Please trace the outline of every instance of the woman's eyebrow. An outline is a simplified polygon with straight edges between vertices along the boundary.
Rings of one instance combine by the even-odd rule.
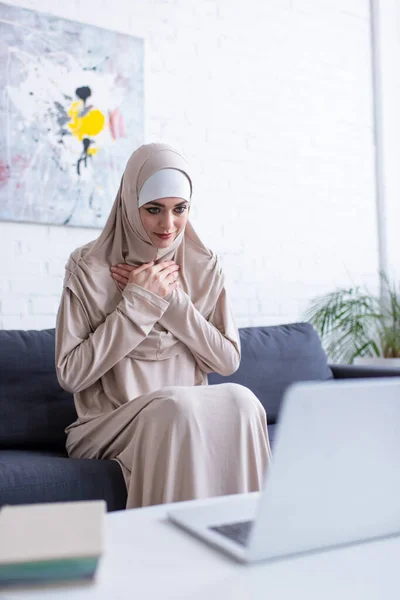
[[[164,204],[155,201],[153,202],[154,201],[147,203],[153,205],[154,205],[161,208],[165,208]],[[188,203],[187,201],[182,201],[174,206],[174,208],[177,207],[181,206]]]

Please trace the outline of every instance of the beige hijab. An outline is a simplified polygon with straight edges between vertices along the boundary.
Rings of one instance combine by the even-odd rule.
[[[138,204],[138,196],[145,181],[158,170],[166,168],[175,168],[181,170],[191,181],[186,160],[175,149],[163,144],[150,144],[142,146],[133,153],[128,162],[114,203],[107,221],[103,230],[97,239],[74,251],[67,262],[64,287],[70,289],[79,300],[85,312],[92,331],[116,308],[121,299],[121,291],[110,275],[109,266],[119,263],[126,263],[137,266],[151,261],[174,260],[180,265],[179,279],[181,288],[191,299],[197,309],[207,318],[213,310],[223,286],[223,277],[215,255],[205,247],[189,222],[167,251],[161,252],[153,245],[141,222]],[[152,332],[145,342],[149,348],[157,342]],[[171,345],[177,340],[171,335]],[[173,295],[167,299],[173,301]],[[161,329],[157,323],[155,329]],[[178,289],[171,294],[179,293]]]

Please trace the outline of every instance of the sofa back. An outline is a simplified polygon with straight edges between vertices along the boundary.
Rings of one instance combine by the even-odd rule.
[[[242,352],[242,359],[238,371],[229,377],[223,377],[217,374],[210,374],[208,378],[211,385],[229,381],[243,385],[251,389],[261,402],[266,410],[269,424],[273,424],[277,421],[284,392],[292,383],[302,381],[328,380],[333,378],[332,371],[328,365],[326,355],[321,345],[320,338],[311,324],[307,323],[293,323],[285,325],[241,328],[240,333]]]
[[[0,330],[0,448],[41,448],[64,451],[66,437],[63,429],[77,419],[72,395],[61,388],[56,377],[54,352],[55,330],[51,329],[39,331]],[[216,374],[209,375],[209,384],[216,384],[228,381],[239,383],[251,389],[261,401],[267,411],[269,423],[274,423],[278,417],[279,409],[285,389],[295,381],[331,379],[332,375],[317,334],[311,325],[303,323],[267,327],[252,327],[240,329],[242,360],[239,370],[231,377],[222,377]]]
[[[65,450],[65,427],[77,419],[72,395],[61,389],[56,378],[54,346],[56,331],[52,330],[32,331],[0,330],[0,448],[20,448]]]

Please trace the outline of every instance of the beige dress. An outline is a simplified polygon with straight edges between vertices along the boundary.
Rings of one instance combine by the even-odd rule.
[[[78,418],[67,430],[67,451],[71,457],[95,459],[115,459],[120,464],[128,490],[127,508],[260,490],[270,454],[265,411],[255,395],[245,387],[235,384],[207,386],[207,373],[213,371],[228,375],[237,370],[240,360],[239,334],[232,318],[224,287],[220,293],[214,309],[208,319],[201,314],[184,291],[178,289],[169,300],[163,299],[135,284],[128,284],[120,297],[119,303],[94,330],[84,305],[69,287],[65,287],[57,319],[56,342],[56,367],[60,385],[73,392]]]

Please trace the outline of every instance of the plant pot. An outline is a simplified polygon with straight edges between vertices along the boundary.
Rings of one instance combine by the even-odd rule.
[[[400,358],[394,358],[372,357],[356,357],[353,362],[354,366],[355,365],[376,366],[386,368],[400,368]]]

